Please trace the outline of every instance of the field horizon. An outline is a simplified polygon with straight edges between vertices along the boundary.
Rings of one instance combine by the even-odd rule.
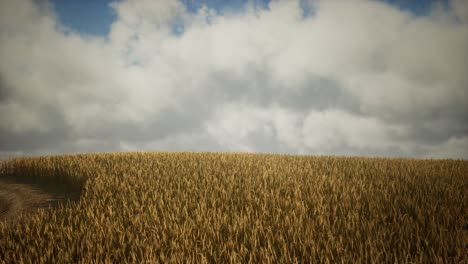
[[[195,262],[199,263],[280,262],[352,262],[356,263],[400,262],[462,263],[468,261],[468,161],[460,159],[422,159],[405,157],[328,156],[230,152],[155,151],[151,152],[115,152],[83,153],[0,159],[0,263],[34,262]],[[22,202],[29,199],[36,200],[30,203]],[[17,208],[13,210],[11,205],[17,203]]]

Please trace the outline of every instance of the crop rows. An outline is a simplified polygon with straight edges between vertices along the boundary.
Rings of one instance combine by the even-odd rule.
[[[0,223],[0,261],[8,263],[29,262],[108,262],[115,263],[124,262],[263,263],[374,263],[383,262],[468,263],[468,162],[459,160],[429,160],[380,158],[276,155],[268,154],[164,152],[143,153],[110,153],[10,159],[0,165],[0,177],[13,177],[27,179],[44,185],[60,182],[72,189],[82,190],[80,200],[62,206],[19,216],[14,223]]]

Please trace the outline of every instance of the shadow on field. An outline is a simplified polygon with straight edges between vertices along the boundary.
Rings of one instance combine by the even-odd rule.
[[[69,202],[78,201],[81,195],[82,186],[70,186],[69,184],[48,182],[38,182],[34,180],[23,177],[15,177],[12,175],[0,175],[0,221],[10,222],[14,220],[23,213],[31,213],[40,208],[50,208],[58,207],[60,204],[65,205]]]

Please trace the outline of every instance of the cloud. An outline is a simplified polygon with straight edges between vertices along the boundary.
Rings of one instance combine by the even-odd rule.
[[[342,1],[313,0],[308,3],[312,11],[310,16],[304,16],[300,1],[272,1],[266,9],[248,5],[239,12],[219,13],[204,6],[194,14],[178,1],[144,1],[128,0],[111,3],[117,18],[112,25],[108,36],[89,36],[61,26],[48,2],[4,0],[0,5],[0,155],[127,150],[198,150],[296,153],[467,158],[468,116],[468,26],[466,1],[452,0],[448,8],[435,8],[425,16],[416,16],[383,2],[362,0]]]
[[[464,23],[468,23],[468,4],[466,1],[462,0],[453,0],[451,1],[450,2],[451,6],[454,12],[456,17],[462,22]]]

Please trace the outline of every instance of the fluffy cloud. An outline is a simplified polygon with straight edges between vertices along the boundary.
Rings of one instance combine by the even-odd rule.
[[[448,8],[435,7],[428,15],[416,16],[379,1],[356,0],[350,1],[311,0],[312,15],[304,17],[300,1],[272,1],[266,10],[249,5],[241,12],[220,14],[204,6],[196,13],[191,13],[178,1],[119,1],[111,5],[117,15],[108,37],[87,36],[61,26],[47,2],[4,0],[0,5],[0,155],[127,150],[199,150],[364,155],[468,158],[468,26],[466,1],[452,0]]]

